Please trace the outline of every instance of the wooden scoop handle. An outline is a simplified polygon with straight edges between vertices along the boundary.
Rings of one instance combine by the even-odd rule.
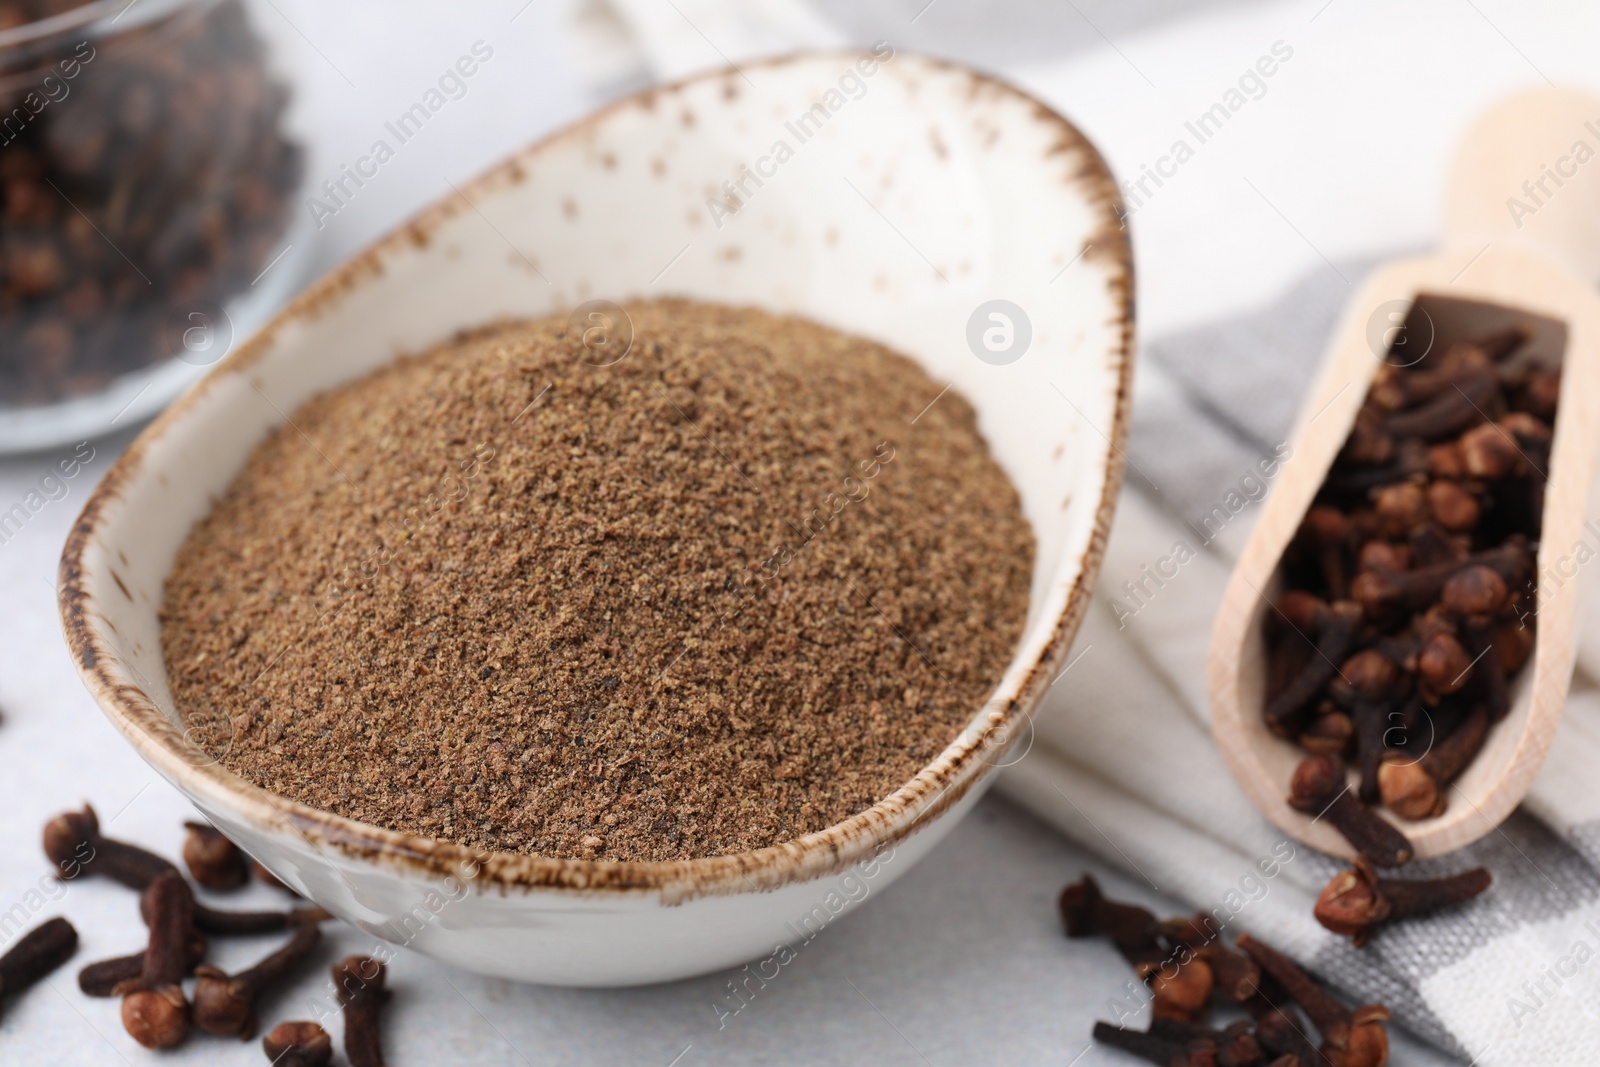
[[[1543,87],[1518,93],[1491,106],[1471,126],[1461,140],[1450,171],[1444,219],[1447,246],[1521,246],[1555,261],[1589,284],[1600,284],[1600,98],[1577,90]]]

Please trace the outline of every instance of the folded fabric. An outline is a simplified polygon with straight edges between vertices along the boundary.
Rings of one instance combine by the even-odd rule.
[[[1128,486],[1122,497],[1095,600],[1064,675],[1057,680],[1035,722],[1032,749],[1000,778],[999,789],[1153,888],[1215,915],[1230,933],[1248,930],[1274,943],[1333,983],[1353,1003],[1383,1002],[1403,1026],[1480,1066],[1600,1063],[1600,1020],[1593,1006],[1600,976],[1600,793],[1591,786],[1600,757],[1600,694],[1590,679],[1600,670],[1600,641],[1581,642],[1579,674],[1551,757],[1523,807],[1497,831],[1446,858],[1411,864],[1406,876],[1436,876],[1483,864],[1495,874],[1492,889],[1468,906],[1386,929],[1361,950],[1320,927],[1311,916],[1315,895],[1341,864],[1285,839],[1249,805],[1226,771],[1208,733],[1204,664],[1212,619],[1233,560],[1269,479],[1259,461],[1279,454],[1304,382],[1321,350],[1327,321],[1346,289],[1318,274],[1257,315],[1180,335],[1149,347],[1138,373]]]

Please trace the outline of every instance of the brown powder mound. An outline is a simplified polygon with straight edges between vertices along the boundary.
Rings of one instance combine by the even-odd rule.
[[[899,787],[955,737],[996,686],[1021,634],[1034,549],[1016,494],[978,436],[972,409],[952,390],[917,418],[942,387],[891,350],[801,320],[672,300],[629,307],[636,340],[620,364],[593,367],[564,319],[484,328],[310,401],[264,443],[182,548],[164,594],[163,645],[176,705],[202,746],[261,787],[356,820],[480,848],[572,858],[671,860],[753,850],[821,829],[861,811]]]

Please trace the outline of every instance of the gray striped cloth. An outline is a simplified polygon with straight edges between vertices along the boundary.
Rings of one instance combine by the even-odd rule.
[[[1284,949],[1333,984],[1353,1003],[1384,1002],[1399,1023],[1462,1060],[1484,1065],[1600,1064],[1600,906],[1600,740],[1599,641],[1580,642],[1579,673],[1555,749],[1527,801],[1498,831],[1448,857],[1411,864],[1405,876],[1436,876],[1484,864],[1496,877],[1490,892],[1462,909],[1383,930],[1362,950],[1320,928],[1310,914],[1317,892],[1342,865],[1286,839],[1250,807],[1222,764],[1209,737],[1203,667],[1211,622],[1235,554],[1243,544],[1273,464],[1261,465],[1285,439],[1349,289],[1332,271],[1320,271],[1259,312],[1147,345],[1138,368],[1128,479],[1093,607],[1071,658],[1035,723],[1031,747],[1000,779],[999,789],[1158,891],[1216,915],[1231,933],[1250,931]],[[1105,1018],[1137,1024],[1140,992],[1108,978]],[[1361,265],[1342,269],[1353,280],[1365,272]]]

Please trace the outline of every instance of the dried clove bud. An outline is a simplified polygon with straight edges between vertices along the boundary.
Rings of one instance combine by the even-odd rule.
[[[1417,671],[1426,693],[1433,697],[1433,703],[1437,703],[1438,698],[1457,692],[1466,684],[1472,664],[1471,658],[1453,633],[1438,629],[1424,641],[1417,658]]]
[[[1485,891],[1493,880],[1490,873],[1481,867],[1444,878],[1423,880],[1396,880],[1379,878],[1370,865],[1359,859],[1354,868],[1334,876],[1320,894],[1313,913],[1320,923],[1334,933],[1350,937],[1355,947],[1362,947],[1381,923],[1426,914],[1470,900]]]
[[[1513,540],[1499,547],[1475,554],[1462,561],[1450,560],[1426,565],[1398,574],[1377,570],[1360,573],[1352,587],[1352,596],[1362,607],[1368,618],[1380,622],[1390,621],[1400,611],[1421,611],[1439,599],[1447,583],[1464,568],[1481,566],[1501,577],[1503,587],[1520,585],[1531,563],[1525,542]]]
[[[1452,532],[1468,532],[1476,528],[1482,516],[1482,510],[1477,498],[1455,481],[1433,481],[1426,489],[1427,510],[1439,525]]]
[[[0,998],[8,998],[22,993],[60,966],[75,953],[79,938],[74,927],[64,918],[57,917],[48,920],[21,936],[0,959]]]
[[[1152,1019],[1148,1031],[1151,1036],[1184,1046],[1196,1041],[1211,1041],[1217,1048],[1216,1061],[1219,1067],[1257,1067],[1264,1062],[1262,1049],[1254,1036],[1252,1022],[1240,1019],[1220,1031],[1201,1024],[1174,1019],[1157,1017]]]
[[[188,834],[183,847],[183,858],[193,880],[202,887],[221,892],[237,889],[245,885],[249,879],[249,868],[245,857],[235,844],[208,823],[185,822]]]
[[[197,931],[216,936],[254,936],[287,931],[304,922],[321,922],[330,920],[333,916],[320,907],[309,907],[280,911],[232,911],[212,908],[196,902],[194,909],[194,924]],[[141,895],[140,906],[141,916],[148,925],[151,920],[151,906],[148,891]]]
[[[1430,522],[1408,536],[1408,546],[1412,551],[1413,568],[1425,568],[1448,562],[1459,562],[1465,559],[1468,553],[1465,535],[1452,535],[1436,523]]]
[[[1065,887],[1059,899],[1059,908],[1068,938],[1107,936],[1131,964],[1158,963],[1166,957],[1157,940],[1157,924],[1154,914],[1145,908],[1107,899],[1092,876],[1084,874],[1081,880]]]
[[[1473,674],[1492,722],[1499,722],[1510,710],[1510,698],[1508,684],[1500,657],[1494,654],[1494,632],[1491,623],[1478,618],[1470,618],[1462,628],[1462,635],[1467,652],[1473,657],[1474,665]]]
[[[1532,652],[1533,646],[1533,632],[1531,627],[1514,622],[1508,622],[1495,627],[1492,637],[1496,657],[1500,660],[1502,673],[1508,677],[1517,673],[1526,663]]]
[[[1492,615],[1504,606],[1508,597],[1507,583],[1495,570],[1480,564],[1470,564],[1455,572],[1442,587],[1440,601],[1445,610],[1459,617]]]
[[[384,1067],[380,1038],[379,1016],[381,1008],[388,995],[384,987],[386,968],[382,962],[368,957],[350,955],[332,968],[332,975],[344,1018],[344,1048],[351,1067]]]
[[[1351,715],[1356,741],[1356,766],[1358,773],[1358,796],[1363,804],[1377,803],[1380,795],[1378,779],[1379,770],[1387,752],[1393,702],[1377,701],[1361,698],[1353,706]]]
[[[1561,378],[1560,372],[1537,369],[1530,373],[1526,382],[1513,401],[1514,406],[1548,422],[1554,419],[1559,398]]]
[[[1515,473],[1522,461],[1521,453],[1512,437],[1494,423],[1485,423],[1471,429],[1460,438],[1458,446],[1464,471],[1470,477],[1497,482]]]
[[[1317,694],[1335,674],[1337,665],[1345,658],[1362,616],[1361,609],[1350,601],[1337,601],[1329,606],[1326,620],[1316,638],[1316,654],[1309,659],[1301,673],[1268,706],[1266,716],[1269,726],[1280,735],[1287,736],[1293,733],[1292,726]]]
[[[1251,959],[1218,943],[1214,942],[1199,949],[1198,954],[1209,966],[1213,974],[1217,991],[1235,1003],[1243,1004],[1259,994],[1261,975],[1259,968]]]
[[[45,854],[58,868],[60,879],[69,880],[81,874],[102,875],[136,890],[142,890],[162,875],[176,872],[176,868],[167,860],[142,848],[101,835],[97,816],[92,807],[86,804],[83,811],[62,813],[51,820],[44,827],[43,842]]]
[[[1401,817],[1414,820],[1434,817],[1444,812],[1446,803],[1443,791],[1464,769],[1481,748],[1490,725],[1487,708],[1478,705],[1455,730],[1435,741],[1423,756],[1415,760],[1404,760],[1396,755],[1379,768],[1380,794],[1385,805]]]
[[[1344,556],[1345,544],[1350,532],[1349,518],[1336,508],[1329,506],[1314,506],[1307,513],[1301,527],[1300,535],[1312,548],[1321,567],[1326,590],[1330,599],[1339,600],[1347,596]]]
[[[1376,412],[1364,407],[1358,414],[1351,432],[1338,458],[1340,463],[1356,466],[1367,467],[1377,466],[1388,462],[1394,453],[1395,442],[1393,437],[1383,431],[1381,418]]]
[[[144,968],[145,950],[133,954],[92,962],[80,970],[78,980],[80,990],[86,995],[93,997],[110,997],[116,994],[118,987],[135,980],[142,974]],[[189,941],[186,974],[192,974],[195,968],[203,959],[208,946],[204,937],[196,931],[191,933]]]
[[[1430,518],[1427,495],[1420,485],[1410,481],[1384,487],[1376,491],[1374,498],[1374,510],[1380,521],[1379,535],[1392,539],[1404,537],[1409,531],[1420,526]]]
[[[1208,964],[1198,956],[1192,956],[1180,963],[1170,961],[1164,964],[1146,964],[1142,966],[1143,975],[1153,994],[1152,1011],[1158,1017],[1196,1021],[1203,1019],[1209,1013],[1210,999],[1215,987],[1214,977]]]
[[[1409,546],[1380,540],[1372,540],[1365,543],[1358,552],[1357,561],[1357,571],[1381,570],[1391,573],[1400,573],[1410,568],[1412,554]]]
[[[1379,867],[1395,867],[1409,861],[1414,854],[1411,844],[1399,830],[1360,803],[1350,792],[1346,783],[1344,762],[1337,756],[1329,754],[1310,755],[1298,765],[1293,775],[1288,803],[1297,810],[1315,817],[1326,817],[1357,851]]]
[[[1550,446],[1553,438],[1552,429],[1546,422],[1531,414],[1520,412],[1510,412],[1499,421],[1499,428],[1511,437],[1524,448],[1537,450],[1542,452]]]
[[[121,1014],[125,1030],[145,1048],[158,1049],[175,1047],[186,1038],[189,1021],[189,1005],[181,985],[188,968],[188,947],[193,927],[194,902],[191,888],[175,869],[155,879],[146,891],[150,904],[150,929],[143,970],[138,978],[120,986],[114,992],[123,995]]]
[[[1319,633],[1328,620],[1328,603],[1319,597],[1301,590],[1286,591],[1272,606],[1273,610],[1267,614],[1267,622],[1276,628],[1280,623],[1296,633],[1313,637]]]
[[[1446,442],[1428,447],[1429,474],[1438,479],[1458,479],[1464,477],[1467,472],[1458,442]]]
[[[330,1037],[320,1025],[307,1021],[282,1022],[262,1040],[263,1050],[276,1067],[324,1067],[332,1061],[332,1046]]]
[[[1256,1021],[1256,1037],[1264,1052],[1275,1057],[1269,1067],[1326,1067],[1327,1062],[1298,1022],[1282,1011],[1272,1010]]]
[[[1390,1018],[1388,1009],[1380,1005],[1368,1005],[1352,1010],[1346,1008],[1289,959],[1246,933],[1237,939],[1238,947],[1253,958],[1263,970],[1280,983],[1287,993],[1308,1015],[1322,1036],[1321,1052],[1337,1067],[1382,1067],[1387,1062],[1388,1046],[1386,1031],[1382,1023]]]
[[[1384,430],[1395,438],[1418,438],[1429,443],[1455,435],[1483,421],[1483,412],[1500,407],[1499,388],[1492,370],[1474,370],[1460,376],[1434,398],[1413,409],[1388,416],[1384,423]]]
[[[1302,748],[1311,753],[1327,753],[1343,755],[1349,748],[1355,732],[1350,716],[1343,712],[1334,710],[1320,713],[1301,734],[1298,740]]]
[[[244,1040],[254,1035],[256,1024],[254,1002],[261,992],[281,980],[316,947],[320,940],[320,927],[314,922],[298,923],[289,942],[250,968],[232,977],[211,966],[198,969],[199,981],[195,989],[193,1015],[195,1025],[204,1032],[217,1036],[237,1036]]]
[[[1398,694],[1401,677],[1400,672],[1395,662],[1376,648],[1368,648],[1355,653],[1345,660],[1336,677],[1330,684],[1330,693],[1337,703],[1347,703],[1356,699],[1379,700],[1389,699]]]

